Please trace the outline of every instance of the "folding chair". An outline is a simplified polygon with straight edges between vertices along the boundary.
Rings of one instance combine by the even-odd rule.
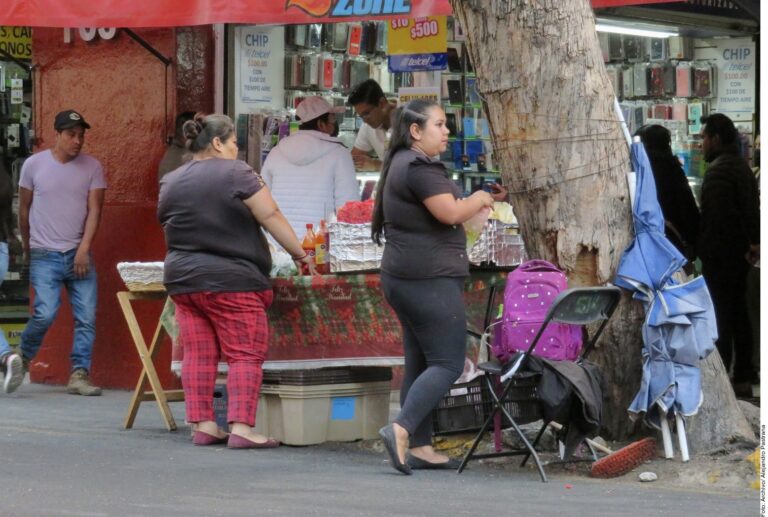
[[[575,362],[579,365],[595,345],[620,300],[620,288],[610,286],[567,289],[559,294],[552,304],[534,339],[527,350],[514,356],[505,365],[495,359],[477,366],[485,372],[484,381],[492,400],[492,408],[470,449],[464,457],[457,472],[461,473],[471,459],[524,455],[521,467],[529,457],[533,458],[543,482],[548,481],[536,448],[549,422],[545,422],[532,445],[518,425],[537,421],[543,417],[536,391],[538,377],[524,370],[525,363],[534,351],[541,335],[550,323],[563,323],[583,326],[598,321],[602,322],[591,338],[586,339],[580,355]],[[498,429],[502,415],[506,423],[513,427],[524,446],[510,448],[510,450],[479,454],[474,454],[484,434],[495,421]],[[569,422],[560,422],[566,428]]]

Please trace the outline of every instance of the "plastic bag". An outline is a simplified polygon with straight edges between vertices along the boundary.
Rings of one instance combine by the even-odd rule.
[[[492,210],[488,218],[498,220],[505,224],[517,224],[517,220],[514,214],[512,207],[509,203],[505,202],[494,202],[493,210]]]
[[[491,212],[490,208],[484,207],[469,219],[463,223],[467,239],[466,247],[468,254],[480,236]]]

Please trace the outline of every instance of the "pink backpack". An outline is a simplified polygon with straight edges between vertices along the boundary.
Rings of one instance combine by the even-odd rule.
[[[543,322],[552,303],[560,292],[567,288],[567,280],[564,273],[551,263],[543,260],[528,260],[508,275],[505,287],[501,322],[497,325],[492,344],[493,353],[502,361],[506,361],[513,353],[527,351]],[[581,352],[582,338],[580,326],[556,323],[550,323],[540,338],[532,354],[552,360],[576,360]]]

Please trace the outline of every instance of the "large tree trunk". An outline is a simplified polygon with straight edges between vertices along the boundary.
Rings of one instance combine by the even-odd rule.
[[[587,0],[451,0],[454,12],[467,35],[467,45],[494,142],[494,161],[502,172],[529,256],[543,258],[559,265],[568,274],[570,286],[605,284],[613,280],[620,256],[632,238],[632,219],[626,175],[630,168],[628,149],[615,112],[613,90],[605,69],[595,29],[593,13]],[[626,438],[636,430],[626,411],[640,385],[643,308],[626,294],[591,359],[601,364],[606,381],[604,412],[604,435],[614,439]]]
[[[757,446],[755,434],[738,404],[719,354],[716,350],[700,363],[702,378],[703,402],[697,415],[687,421],[687,435],[691,448],[692,453],[712,451],[730,443],[747,444],[752,447]]]

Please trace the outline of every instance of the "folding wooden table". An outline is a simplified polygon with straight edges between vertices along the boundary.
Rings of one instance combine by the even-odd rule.
[[[161,384],[154,365],[154,361],[167,335],[160,319],[159,319],[149,348],[147,348],[142,332],[133,310],[131,301],[165,301],[167,297],[166,291],[122,291],[117,293],[118,300],[142,364],[142,371],[130,402],[129,409],[124,425],[126,430],[132,427],[141,403],[147,401],[155,401],[168,430],[173,432],[177,427],[168,403],[184,400],[184,390],[165,390]],[[145,392],[148,382],[151,389]]]

